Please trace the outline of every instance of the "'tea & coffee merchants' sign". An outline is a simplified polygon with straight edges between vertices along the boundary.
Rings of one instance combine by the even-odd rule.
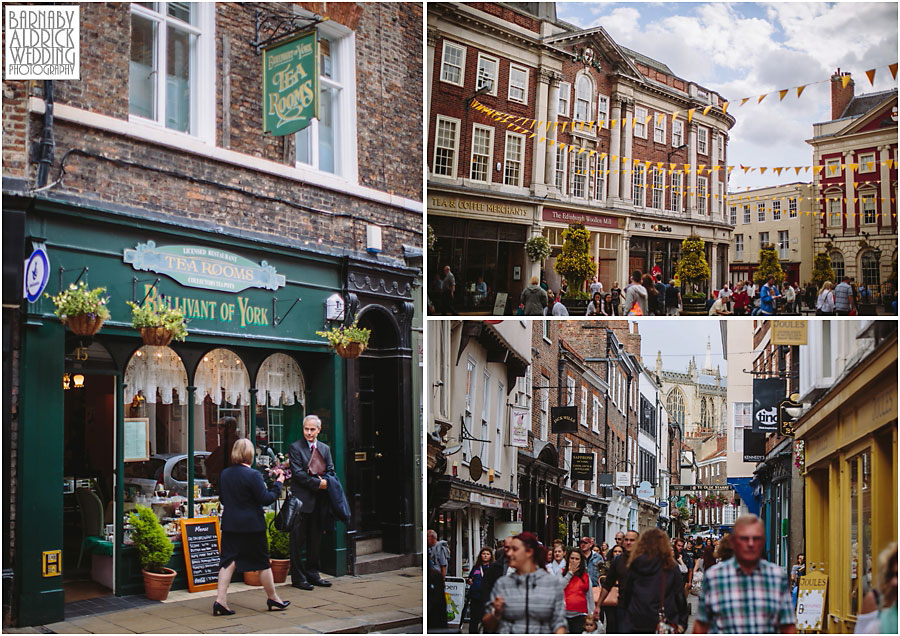
[[[317,32],[312,30],[263,51],[263,131],[276,136],[282,136],[294,133],[307,127],[318,114],[319,81]]]

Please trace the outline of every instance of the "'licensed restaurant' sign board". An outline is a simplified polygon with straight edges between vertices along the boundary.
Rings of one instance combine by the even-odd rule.
[[[318,117],[319,75],[317,66],[318,54],[317,32],[313,30],[262,51],[264,124],[263,131],[278,136],[291,134],[308,127],[312,119]]]

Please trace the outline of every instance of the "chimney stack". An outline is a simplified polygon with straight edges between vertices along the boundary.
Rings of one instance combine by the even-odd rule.
[[[854,96],[854,83],[852,79],[849,80],[845,89],[843,83],[843,78],[849,78],[851,74],[848,72],[842,74],[839,67],[835,74],[831,76],[831,91],[832,119],[839,119]]]

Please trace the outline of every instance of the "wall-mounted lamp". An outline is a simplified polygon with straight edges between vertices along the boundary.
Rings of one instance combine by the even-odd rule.
[[[70,390],[71,380],[70,376],[68,373],[64,373],[62,380],[63,390]]]
[[[493,483],[495,479],[494,469],[489,469],[488,473],[489,483]]]
[[[667,163],[671,162],[671,158],[673,154],[688,147],[688,145],[686,144],[681,144],[681,145],[675,148],[671,151],[667,153]]]
[[[79,389],[83,388],[84,384],[85,376],[81,374],[76,374],[71,377],[74,383],[74,388]]]

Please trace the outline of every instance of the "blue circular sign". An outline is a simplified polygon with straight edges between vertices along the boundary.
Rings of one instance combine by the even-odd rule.
[[[31,303],[36,302],[40,297],[46,286],[49,279],[50,264],[48,255],[44,249],[38,247],[31,255],[26,263],[25,270],[24,291],[26,299]]]

